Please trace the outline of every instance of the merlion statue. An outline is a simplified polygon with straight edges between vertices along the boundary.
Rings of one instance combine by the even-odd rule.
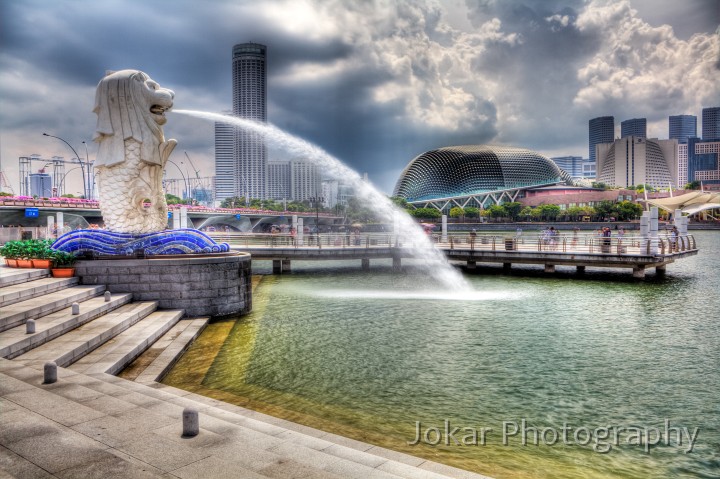
[[[94,139],[99,145],[95,168],[101,210],[106,229],[113,232],[137,234],[159,232],[166,228],[168,219],[166,199],[162,186],[162,178],[166,161],[176,145],[176,139],[165,140],[162,127],[167,121],[164,113],[172,107],[174,95],[173,91],[161,87],[144,73],[135,69],[107,73],[97,86],[94,111],[98,117]]]

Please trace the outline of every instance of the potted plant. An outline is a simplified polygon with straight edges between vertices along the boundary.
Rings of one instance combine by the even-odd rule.
[[[53,250],[52,253],[52,262],[51,273],[53,277],[70,277],[74,276],[75,270],[73,266],[76,260],[76,256],[74,254],[61,251]]]
[[[0,255],[4,257],[7,265],[10,267],[17,267],[17,260],[20,255],[20,241],[9,241],[0,248]]]
[[[30,255],[33,268],[41,268],[45,269],[50,268],[53,253],[51,246],[54,240],[48,239],[46,240],[32,240],[30,247]]]
[[[31,240],[21,240],[17,242],[17,254],[16,259],[17,263],[17,267],[22,268],[32,268],[32,261],[31,256],[32,252]]]

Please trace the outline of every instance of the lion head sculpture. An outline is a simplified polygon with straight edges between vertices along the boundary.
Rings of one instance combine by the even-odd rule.
[[[165,112],[173,106],[174,92],[162,87],[143,72],[135,70],[122,70],[115,72],[109,72],[99,83],[97,88],[94,111],[98,117],[94,140],[100,144],[95,166],[112,166],[124,161],[124,140],[131,138],[141,144],[141,159],[145,162],[163,166],[171,151],[159,151],[158,147],[165,143],[162,127],[166,122]]]
[[[116,232],[140,234],[162,231],[167,226],[168,214],[162,183],[163,170],[169,156],[177,142],[173,140],[165,140],[162,127],[166,122],[165,112],[172,107],[174,94],[171,90],[162,88],[144,73],[136,70],[124,70],[116,72],[109,72],[98,84],[94,111],[98,117],[94,139],[99,145],[95,168],[101,209],[106,229]]]

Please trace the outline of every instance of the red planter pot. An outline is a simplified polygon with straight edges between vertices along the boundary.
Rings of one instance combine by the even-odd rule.
[[[51,260],[47,259],[33,259],[32,262],[33,268],[46,269],[50,268],[50,266]]]
[[[18,259],[17,259],[17,267],[22,268],[32,268],[32,260]]]
[[[11,259],[7,258],[5,259],[7,266],[15,268],[17,267],[17,260],[15,259]]]
[[[52,268],[51,271],[52,276],[56,278],[64,278],[73,277],[75,272],[75,268]]]

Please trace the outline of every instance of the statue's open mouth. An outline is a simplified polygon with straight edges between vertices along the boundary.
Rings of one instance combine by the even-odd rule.
[[[162,116],[165,112],[171,108],[172,107],[167,107],[159,105],[152,105],[150,108],[150,112],[153,114]]]

